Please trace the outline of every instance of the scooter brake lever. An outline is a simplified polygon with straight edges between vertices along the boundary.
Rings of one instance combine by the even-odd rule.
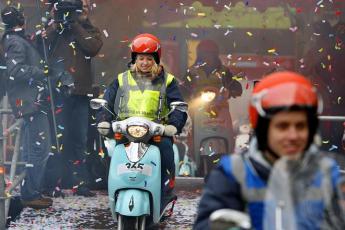
[[[162,135],[164,130],[163,126],[159,125],[158,125],[154,128],[153,135]]]

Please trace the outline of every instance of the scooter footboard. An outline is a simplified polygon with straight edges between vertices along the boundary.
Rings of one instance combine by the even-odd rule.
[[[135,189],[127,189],[125,190],[121,190],[118,195],[115,206],[115,212],[126,216],[135,216],[150,215],[150,202],[149,193],[146,191]]]

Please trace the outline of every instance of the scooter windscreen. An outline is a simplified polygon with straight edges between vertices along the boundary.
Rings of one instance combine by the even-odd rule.
[[[138,162],[145,154],[147,151],[149,147],[150,146],[146,144],[141,142],[139,143],[134,143],[132,142],[125,146],[125,148],[126,154],[128,158],[128,160],[134,163]]]
[[[301,84],[289,83],[278,85],[269,89],[262,90],[261,92],[255,93],[253,94],[251,103],[262,117],[270,117],[272,114],[267,113],[267,108],[284,108],[288,109],[292,106],[307,107],[317,107],[319,115],[322,111],[322,101],[320,97],[315,93],[315,89]]]

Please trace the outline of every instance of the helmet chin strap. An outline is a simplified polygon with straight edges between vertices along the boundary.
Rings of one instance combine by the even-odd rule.
[[[274,160],[274,161],[279,159],[280,157],[277,153],[272,150],[269,146],[267,146],[267,150],[265,151],[264,151],[263,155],[266,159],[267,160],[271,163],[273,164],[274,162],[271,161]]]

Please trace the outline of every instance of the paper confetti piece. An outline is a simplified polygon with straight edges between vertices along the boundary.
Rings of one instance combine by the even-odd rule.
[[[103,32],[106,38],[110,37],[109,36],[108,32],[105,30],[103,30]]]
[[[252,36],[254,35],[250,32],[246,32],[247,35],[251,37]]]
[[[276,51],[276,49],[274,48],[270,49],[266,52],[271,53],[275,53]]]
[[[329,151],[332,151],[337,149],[339,148],[335,145],[332,145],[329,149]]]
[[[219,157],[218,159],[214,160],[213,161],[214,164],[216,164],[220,161]]]
[[[193,37],[196,37],[194,38],[198,37],[198,34],[194,33],[189,34]]]

